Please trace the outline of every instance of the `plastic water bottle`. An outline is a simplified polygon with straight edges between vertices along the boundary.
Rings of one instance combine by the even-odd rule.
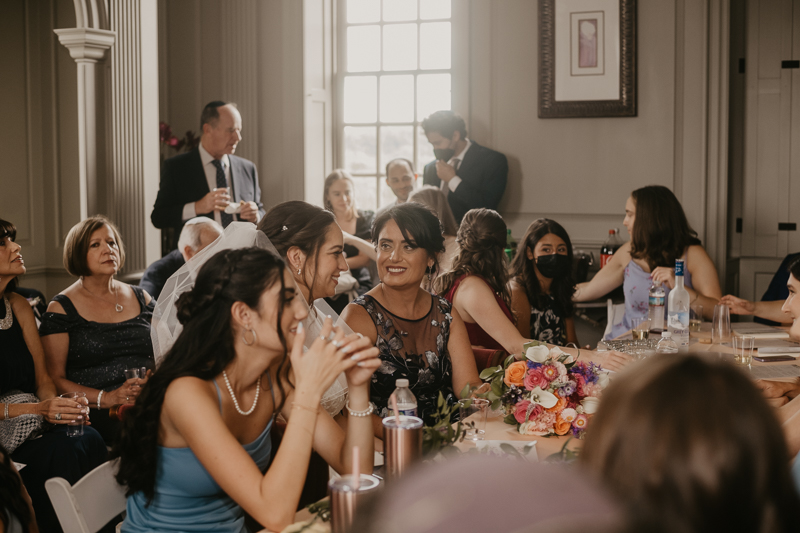
[[[675,288],[670,292],[668,300],[668,330],[672,335],[673,340],[678,344],[679,352],[684,353],[688,352],[689,344],[690,297],[688,292],[684,287],[684,275],[685,261],[681,259],[677,259],[675,265]]]
[[[653,282],[649,290],[649,302],[648,317],[650,321],[650,332],[656,334],[660,334],[664,329],[665,291],[660,282]]]
[[[396,388],[392,395],[396,398],[399,414],[410,416],[418,416],[417,400],[408,387],[409,385],[408,379],[396,379]],[[394,416],[394,412],[390,407],[389,412],[389,416]],[[391,402],[389,404],[391,407]]]
[[[661,335],[661,339],[658,343],[656,347],[656,354],[676,354],[680,351],[677,343],[671,339],[671,333],[668,331],[663,331]]]

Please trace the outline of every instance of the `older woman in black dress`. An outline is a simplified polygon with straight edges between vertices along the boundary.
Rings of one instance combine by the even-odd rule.
[[[31,497],[41,531],[61,531],[60,527],[44,487],[44,482],[51,477],[62,477],[71,483],[78,481],[84,474],[106,460],[106,449],[100,435],[90,427],[85,428],[83,437],[67,437],[65,429],[67,424],[85,415],[86,407],[71,399],[57,398],[55,385],[47,371],[43,352],[31,306],[25,298],[13,292],[18,277],[26,272],[20,246],[15,242],[16,228],[9,222],[0,219],[0,354],[0,414],[0,441],[9,452],[11,459],[26,466],[19,473]],[[54,425],[49,431],[41,424],[42,420]]]
[[[49,371],[59,392],[79,391],[85,393],[91,407],[97,409],[93,415],[93,423],[109,445],[114,441],[118,422],[109,418],[108,411],[111,406],[134,402],[145,379],[125,379],[125,369],[154,366],[150,327],[154,300],[142,289],[118,281],[113,278],[124,263],[125,256],[124,247],[116,227],[105,216],[93,216],[75,225],[68,234],[64,250],[64,264],[68,272],[80,279],[53,299],[43,319],[40,329]]]

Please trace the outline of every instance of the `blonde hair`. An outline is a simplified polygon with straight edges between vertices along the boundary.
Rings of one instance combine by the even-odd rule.
[[[344,169],[336,169],[327,176],[324,183],[323,200],[323,204],[326,210],[333,212],[333,207],[328,198],[330,188],[336,181],[343,180],[349,181],[354,192],[355,190],[355,185],[352,175]],[[355,200],[355,197],[353,197],[350,212],[351,218],[359,218]]]

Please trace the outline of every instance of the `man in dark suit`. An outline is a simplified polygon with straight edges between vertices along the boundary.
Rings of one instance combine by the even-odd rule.
[[[158,298],[166,282],[175,272],[195,255],[218,238],[223,232],[222,227],[214,221],[206,217],[201,216],[188,220],[182,229],[178,243],[179,247],[147,267],[138,285],[154,298]]]
[[[440,187],[447,197],[449,203],[458,224],[469,209],[484,207],[496,210],[506,188],[508,165],[505,155],[480,145],[468,139],[464,119],[452,111],[437,111],[425,119],[421,124],[427,138],[433,147],[436,160],[424,166],[423,184]]]
[[[225,228],[232,220],[243,220],[257,223],[265,213],[260,198],[260,190],[256,167],[252,162],[233,155],[241,136],[241,116],[235,105],[219,101],[214,101],[205,106],[201,116],[202,135],[200,145],[193,151],[175,156],[165,161],[162,167],[160,187],[151,216],[152,223],[159,229],[174,228],[176,236],[186,221],[197,216],[205,216],[213,219]]]

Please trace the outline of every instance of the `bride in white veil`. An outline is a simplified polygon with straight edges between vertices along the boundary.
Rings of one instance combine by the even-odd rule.
[[[222,250],[255,247],[269,250],[281,255],[263,232],[259,231],[254,224],[247,222],[232,222],[220,237],[193,257],[168,279],[155,306],[152,319],[151,336],[153,344],[156,367],[158,366],[183,329],[177,318],[176,302],[179,296],[193,287],[198,271],[207,260]],[[341,328],[348,334],[353,332],[323,300],[316,300],[313,310],[309,309],[308,317],[302,322],[306,331],[306,349],[318,337],[325,317],[332,316],[335,325]],[[347,380],[342,373],[324,395],[321,402],[324,407],[333,417],[344,408],[347,397]],[[298,286],[298,294],[303,295]]]

